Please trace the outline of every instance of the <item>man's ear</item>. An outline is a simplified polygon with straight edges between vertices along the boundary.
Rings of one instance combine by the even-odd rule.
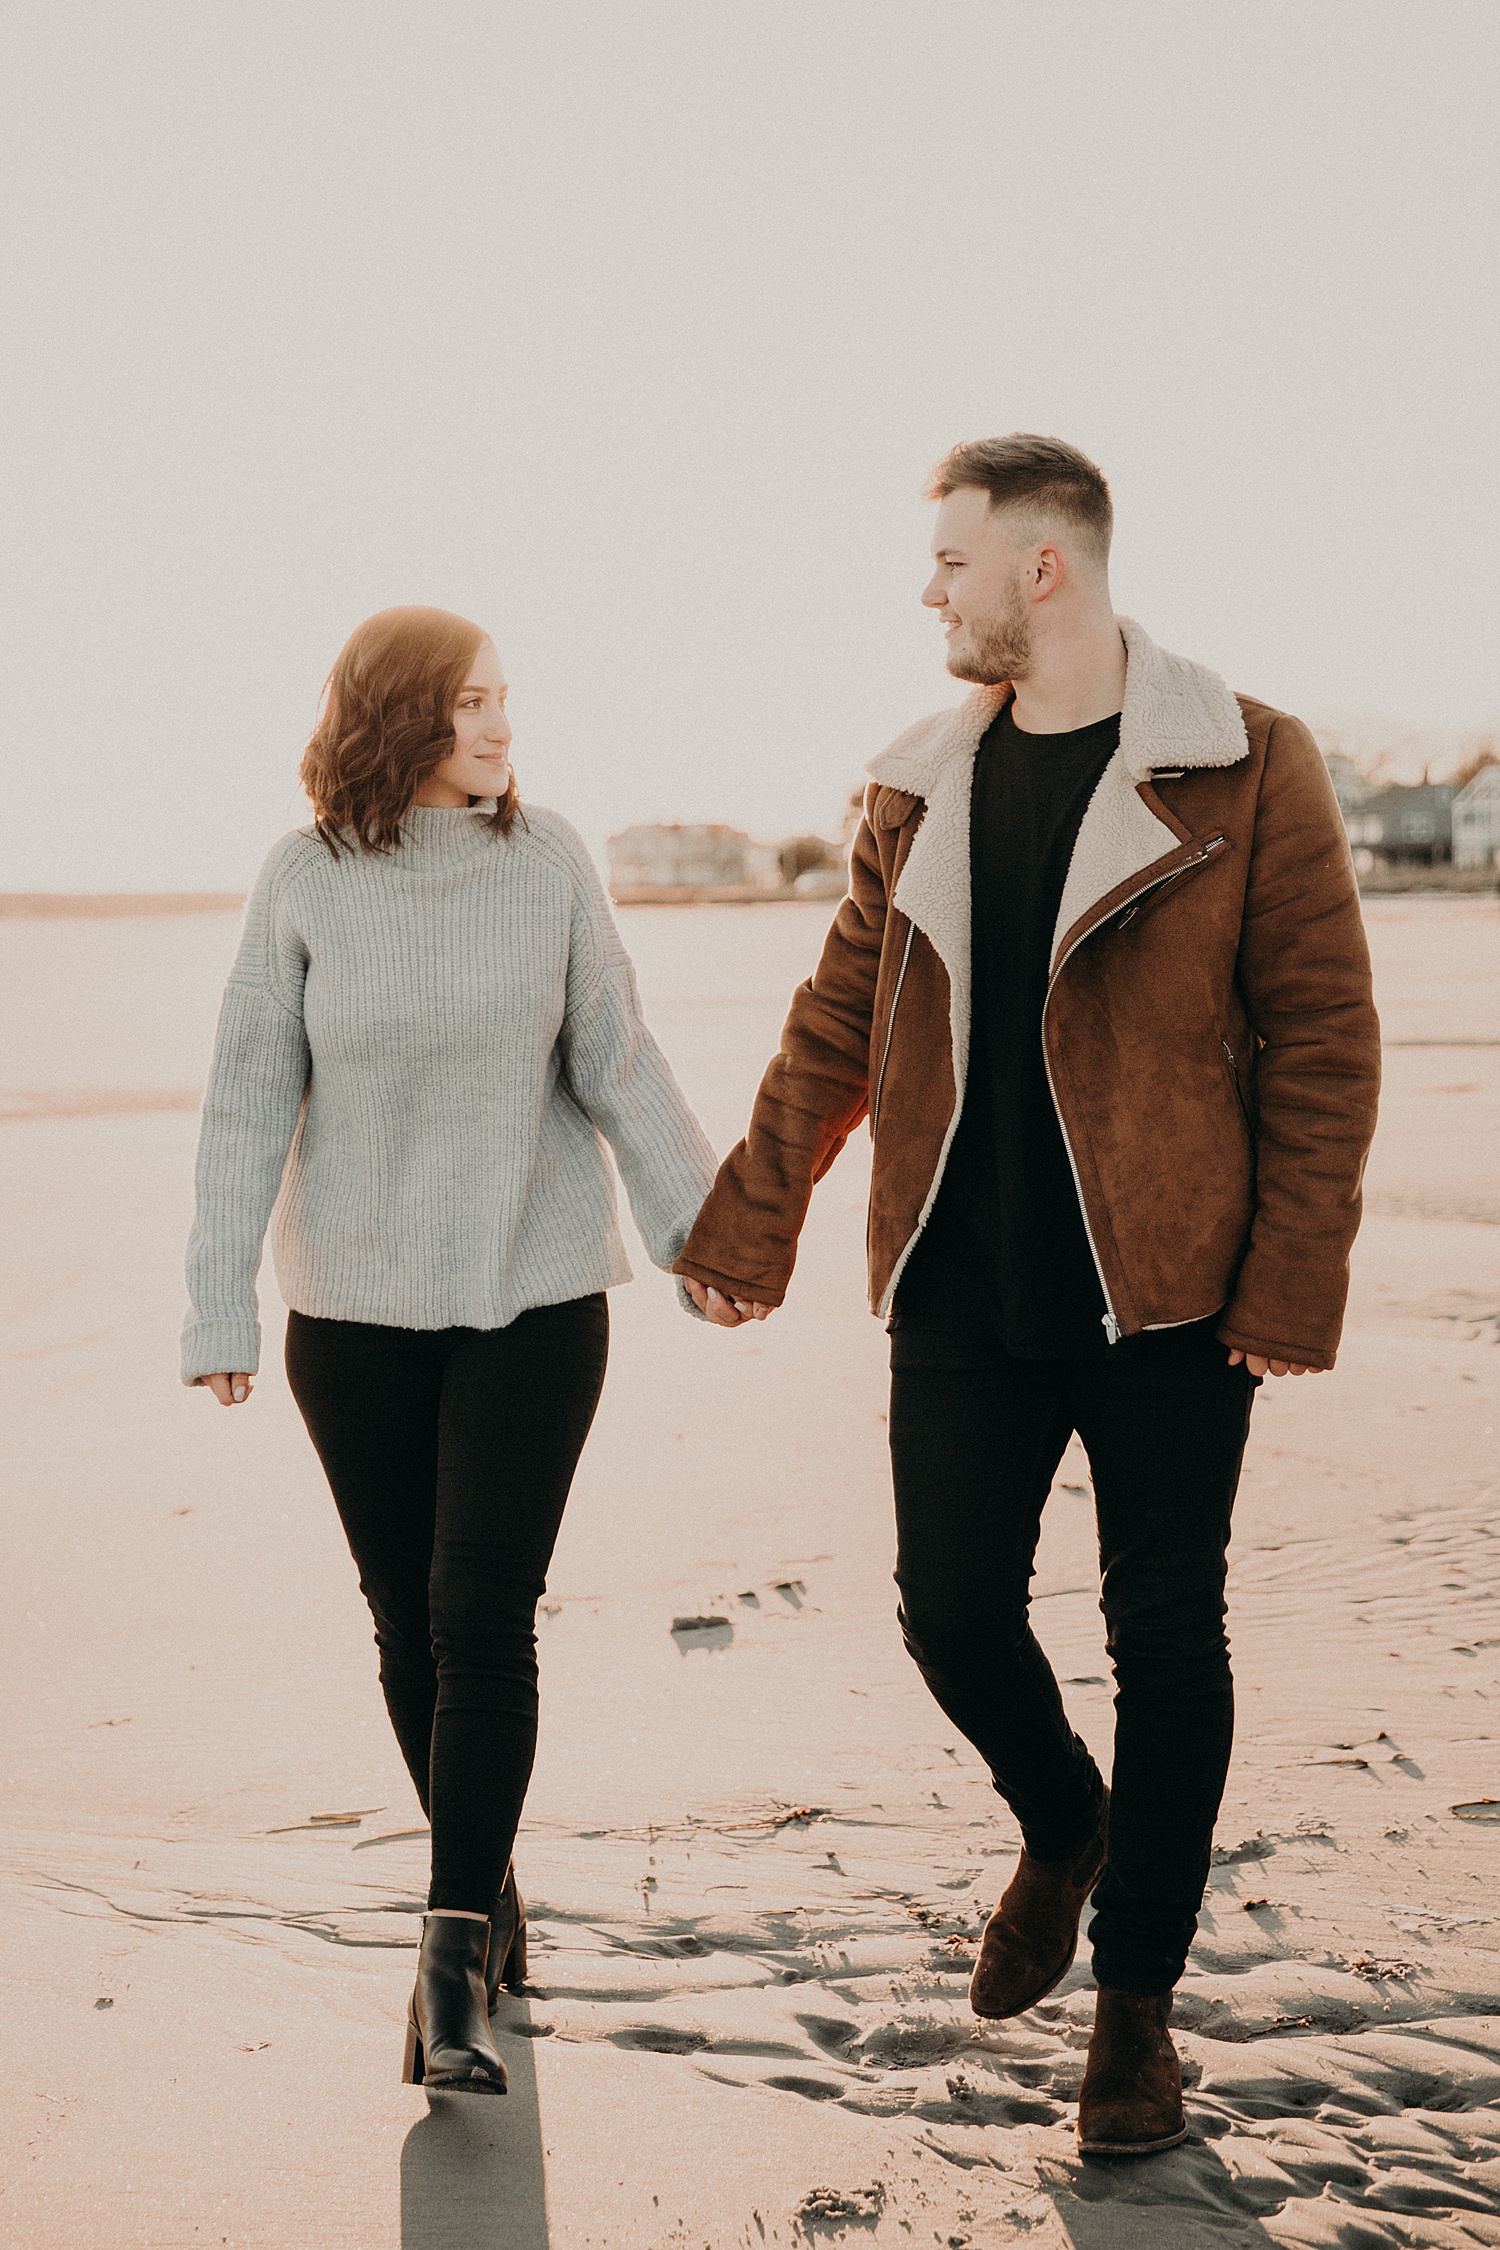
[[[1064,572],[1063,558],[1055,546],[1044,545],[1034,552],[1027,574],[1031,582],[1033,598],[1040,601],[1048,598],[1061,582]]]

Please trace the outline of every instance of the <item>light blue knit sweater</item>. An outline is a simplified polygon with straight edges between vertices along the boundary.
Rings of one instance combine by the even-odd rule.
[[[191,1308],[183,1335],[183,1379],[258,1367],[257,1274],[271,1214],[276,1273],[287,1304],[308,1315],[424,1329],[504,1327],[529,1307],[570,1300],[632,1278],[617,1225],[614,1184],[599,1136],[611,1144],[651,1260],[670,1268],[714,1179],[714,1155],[642,1016],[634,974],[583,841],[560,815],[531,805],[508,839],[488,827],[476,810],[412,809],[396,852],[332,856],[308,829],[281,838],[259,875],[224,999],[198,1149],[196,1218],[186,1259]]]

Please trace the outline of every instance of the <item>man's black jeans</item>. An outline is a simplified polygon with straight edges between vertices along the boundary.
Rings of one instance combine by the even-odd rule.
[[[608,1307],[604,1294],[526,1311],[503,1329],[420,1331],[289,1313],[285,1359],[291,1388],[326,1473],[374,1620],[382,1686],[393,1728],[433,1834],[430,1906],[491,1913],[509,1859],[533,1764],[538,1714],[535,1617],[571,1482],[601,1393],[608,1351]]]
[[[1028,1624],[1029,1588],[1043,1505],[1070,1435],[1076,1430],[1088,1453],[1095,1488],[1107,1643],[1118,1686],[1108,1868],[1096,1894],[1092,1941],[1097,1981],[1128,1992],[1164,1993],[1180,1978],[1201,1904],[1232,1740],[1233,1690],[1224,1626],[1226,1547],[1256,1381],[1243,1365],[1231,1369],[1212,1320],[1126,1339],[1097,1358],[1019,1360],[975,1325],[897,1316],[892,1326],[891,1444],[897,1517],[900,1620],[907,1646],[939,1704],[985,1760],[1034,1858],[1060,1860],[1083,1845],[1098,1820],[1104,1783],[1090,1753],[1068,1723],[1054,1675]]]

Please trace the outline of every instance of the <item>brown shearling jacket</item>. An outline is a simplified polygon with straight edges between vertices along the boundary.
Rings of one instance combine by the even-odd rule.
[[[1357,891],[1342,823],[1317,745],[1298,719],[1232,693],[1215,674],[1163,650],[1122,619],[1128,666],[1119,745],[1080,824],[1058,918],[1042,1031],[1050,1079],[1115,1337],[1222,1315],[1217,1333],[1228,1346],[1321,1368],[1334,1365],[1379,1083],[1379,1033]],[[797,992],[744,1139],[725,1160],[674,1270],[744,1299],[783,1301],[812,1189],[866,1113],[874,1141],[868,1236],[870,1306],[883,1317],[934,1201],[962,1106],[968,1053],[970,976],[969,799],[975,749],[1010,690],[990,687],[909,730],[874,765],[843,899],[814,974]]]

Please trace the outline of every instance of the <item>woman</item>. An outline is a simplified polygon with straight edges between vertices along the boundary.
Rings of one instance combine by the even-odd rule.
[[[182,1376],[232,1406],[249,1398],[260,1349],[255,1282],[272,1205],[290,1385],[329,1480],[372,1613],[389,1716],[431,1828],[433,1874],[407,2034],[407,2081],[499,2095],[507,2078],[487,2024],[501,1984],[525,1979],[525,1918],[509,1863],[537,1740],[534,1612],[606,1368],[608,1287],[629,1279],[601,1135],[611,1143],[652,1261],[670,1268],[715,1175],[712,1150],[642,1019],[633,973],[584,845],[565,819],[517,800],[500,660],[481,628],[435,608],[395,608],[365,621],[339,655],[301,771],[316,821],[276,844],[257,881],[225,997],[202,1122]]]

